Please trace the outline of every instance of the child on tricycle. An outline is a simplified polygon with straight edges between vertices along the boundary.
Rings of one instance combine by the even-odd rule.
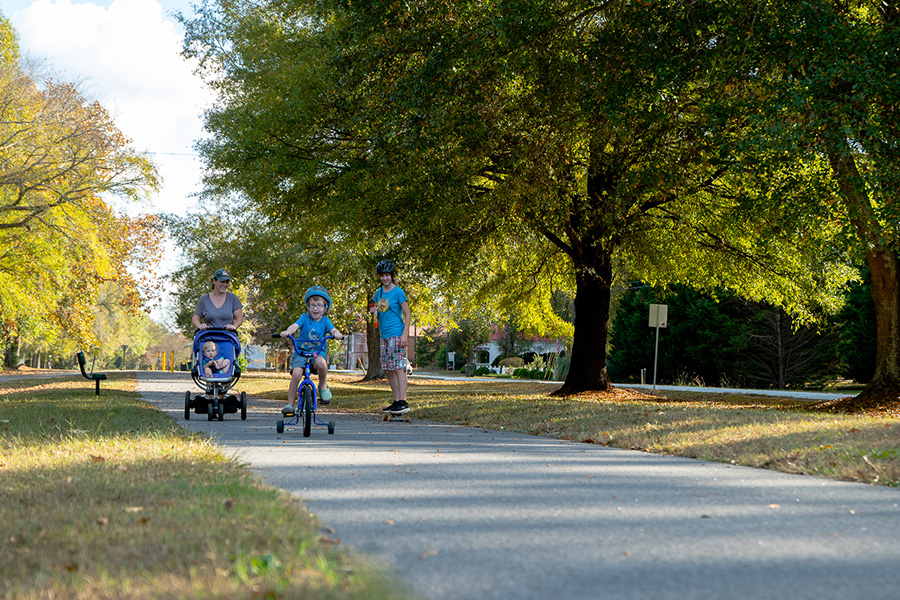
[[[329,335],[338,340],[344,339],[342,333],[335,328],[327,315],[332,303],[331,296],[323,286],[311,286],[303,297],[309,311],[300,316],[297,321],[280,333],[280,337],[289,337],[296,333],[300,339],[306,340],[305,347],[314,353],[314,359],[311,368],[311,372],[318,375],[319,400],[324,404],[328,404],[333,396],[327,385],[327,375],[328,367],[326,359],[327,343],[323,342],[320,349],[312,347],[312,340],[323,340]],[[293,407],[296,403],[299,383],[304,376],[304,369],[307,359],[295,350],[292,355],[290,368],[291,376],[288,393],[289,405]]]

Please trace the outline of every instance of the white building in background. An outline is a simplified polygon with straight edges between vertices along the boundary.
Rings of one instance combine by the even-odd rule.
[[[547,354],[559,354],[565,350],[565,342],[561,339],[534,337],[521,340],[516,340],[519,356],[531,352],[542,355]],[[475,346],[478,356],[477,367],[485,366],[490,367],[496,358],[503,354],[500,343],[506,333],[492,327],[489,341]]]
[[[266,362],[266,347],[248,344],[242,350],[247,362],[248,369],[265,369],[267,365]]]

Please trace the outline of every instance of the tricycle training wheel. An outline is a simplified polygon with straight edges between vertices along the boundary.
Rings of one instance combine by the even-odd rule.
[[[334,434],[335,430],[335,421],[331,421],[327,423],[328,434]]]
[[[277,433],[282,434],[284,431],[284,421],[282,420],[278,420],[276,424],[276,429]]]

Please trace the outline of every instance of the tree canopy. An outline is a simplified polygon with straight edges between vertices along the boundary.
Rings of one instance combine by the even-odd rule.
[[[900,8],[894,0],[877,2],[816,0],[799,4],[788,2],[733,4],[729,38],[723,44],[729,51],[731,77],[756,80],[761,92],[744,106],[752,124],[747,140],[793,158],[814,155],[828,166],[835,193],[819,200],[836,203],[835,213],[842,230],[839,248],[865,260],[872,277],[871,291],[875,309],[875,372],[871,383],[855,404],[895,402],[900,395],[900,262],[898,258],[898,232],[900,224],[897,196],[900,174],[900,90],[897,77],[900,58]]]
[[[471,288],[482,301],[520,319],[531,331],[572,333],[571,363],[562,393],[605,388],[610,291],[617,276],[731,289],[756,300],[768,299],[803,317],[812,315],[811,304],[835,305],[841,284],[856,273],[834,242],[843,229],[832,200],[837,194],[824,155],[800,157],[746,141],[755,124],[742,110],[769,90],[769,78],[736,77],[730,37],[739,23],[723,4],[697,2],[594,3],[533,0],[522,2],[340,2],[209,0],[186,25],[185,53],[197,57],[221,101],[206,116],[211,138],[199,147],[211,169],[206,183],[213,194],[240,194],[275,223],[340,232],[334,245],[374,235],[416,269],[444,285]],[[553,310],[552,298],[562,291],[574,299],[574,322],[570,325]]]
[[[23,68],[19,55],[17,37],[9,22],[0,14],[0,216],[0,335],[9,349],[6,362],[14,364],[18,344],[52,347],[62,344],[94,345],[94,308],[101,289],[106,284],[118,285],[120,304],[133,311],[145,307],[155,296],[153,270],[159,262],[162,230],[153,216],[132,217],[117,213],[109,203],[114,194],[129,199],[144,197],[157,186],[155,169],[146,157],[134,151],[101,104],[85,100],[72,84],[58,82]]]

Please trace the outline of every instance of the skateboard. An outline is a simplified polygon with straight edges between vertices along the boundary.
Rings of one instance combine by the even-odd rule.
[[[382,420],[391,422],[397,420],[406,422],[411,424],[411,418],[408,411],[403,413],[397,412],[386,412],[382,414]]]

